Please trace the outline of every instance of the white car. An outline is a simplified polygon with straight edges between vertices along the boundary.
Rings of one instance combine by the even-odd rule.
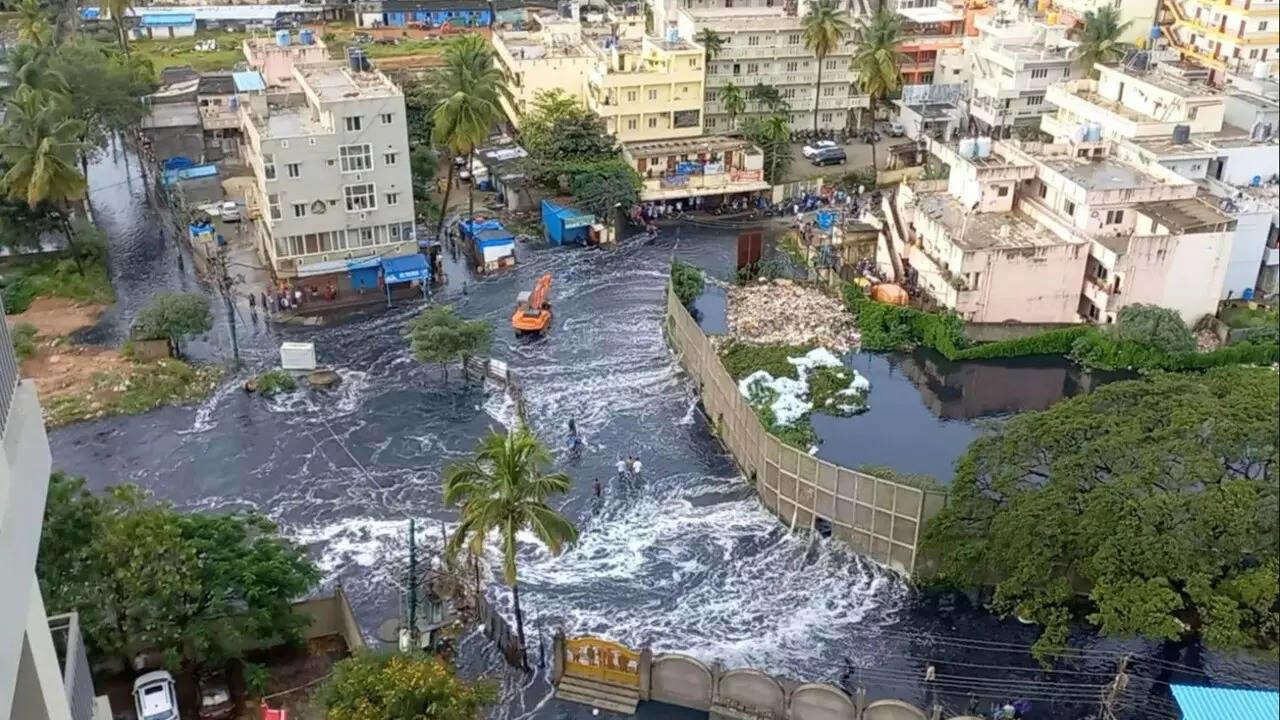
[[[219,207],[219,216],[223,222],[239,222],[242,218],[240,207],[235,201],[224,201]]]
[[[887,126],[887,134],[892,137],[903,137],[905,134],[905,129],[901,122],[896,120],[888,122]]]
[[[811,158],[823,150],[830,148],[836,147],[837,144],[833,141],[825,140],[819,140],[806,144],[802,149],[802,153],[805,158]]]
[[[174,680],[169,672],[158,670],[140,675],[134,682],[133,693],[138,720],[178,720],[179,716]]]

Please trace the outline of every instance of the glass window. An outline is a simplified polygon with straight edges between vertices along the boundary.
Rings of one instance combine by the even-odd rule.
[[[270,194],[268,198],[270,219],[275,220],[280,220],[282,217],[281,207],[280,207],[278,194]]]
[[[295,218],[301,218],[307,216],[307,207],[306,203],[294,203],[292,206],[293,213]]]
[[[397,153],[384,153],[384,165],[391,166],[396,165],[397,161],[398,155]]]
[[[387,125],[392,124],[393,120],[393,114],[389,113],[384,113],[380,115],[382,124]]]
[[[375,186],[371,183],[344,186],[345,207],[348,212],[366,211],[376,208]]]
[[[388,206],[393,206],[398,204],[399,200],[399,193],[385,193],[385,204]]]
[[[292,179],[300,178],[300,163],[290,163],[286,165],[287,176]]]
[[[349,132],[356,132],[362,130],[362,118],[359,116],[347,116],[345,119],[345,129]]]
[[[267,180],[276,180],[276,168],[274,162],[274,158],[273,154],[267,153],[262,154],[262,160],[264,168],[264,175]]]
[[[372,166],[370,144],[365,144],[344,146],[340,147],[340,156],[341,172],[346,173],[369,170]]]

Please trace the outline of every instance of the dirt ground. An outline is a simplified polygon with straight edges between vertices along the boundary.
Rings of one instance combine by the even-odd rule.
[[[133,364],[113,349],[96,346],[71,344],[66,338],[70,334],[93,326],[107,306],[100,304],[84,304],[61,298],[37,298],[25,312],[6,317],[11,326],[20,323],[28,323],[36,327],[36,355],[24,361],[21,367],[23,376],[35,380],[42,401],[75,393],[85,393],[93,383],[94,376],[102,372],[124,372]]]
[[[38,337],[48,339],[69,335],[77,331],[93,326],[107,307],[103,304],[83,303],[68,299],[43,297],[33,300],[25,312],[7,316],[9,324],[28,323],[36,327]]]

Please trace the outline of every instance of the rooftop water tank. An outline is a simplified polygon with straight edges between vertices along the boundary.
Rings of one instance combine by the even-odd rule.
[[[1190,126],[1188,125],[1179,124],[1174,126],[1172,137],[1173,144],[1185,144],[1189,143],[1191,130]]]
[[[976,141],[976,157],[981,158],[987,158],[991,156],[993,144],[992,138],[988,136],[979,136]]]
[[[958,145],[958,150],[961,157],[967,158],[971,158],[975,157],[976,151],[976,139],[972,138],[961,138]]]
[[[276,42],[279,47],[288,47],[291,42],[290,33],[286,30],[281,30],[276,32]]]
[[[1090,142],[1099,142],[1101,139],[1102,125],[1097,123],[1090,123],[1087,128],[1087,140]]]
[[[314,32],[309,29],[305,29],[300,32],[300,43],[303,45],[314,45]]]

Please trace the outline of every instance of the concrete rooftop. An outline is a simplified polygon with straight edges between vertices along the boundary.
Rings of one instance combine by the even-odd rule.
[[[385,98],[400,95],[400,91],[397,87],[378,72],[354,72],[341,63],[304,64],[296,68],[308,86],[312,88],[321,100],[327,102],[337,102],[359,98]]]
[[[1224,224],[1231,222],[1231,218],[1216,207],[1200,197],[1170,201],[1150,203],[1141,203],[1134,206],[1137,211],[1155,220],[1175,234],[1220,231]]]
[[[971,213],[946,192],[918,194],[916,201],[918,210],[945,227],[953,243],[965,251],[1050,247],[1066,243],[1050,231],[1016,210],[1005,213]]]
[[[1068,179],[1088,191],[1106,191],[1157,186],[1166,184],[1163,180],[1137,167],[1111,159],[1059,158],[1047,161],[1048,165]]]

